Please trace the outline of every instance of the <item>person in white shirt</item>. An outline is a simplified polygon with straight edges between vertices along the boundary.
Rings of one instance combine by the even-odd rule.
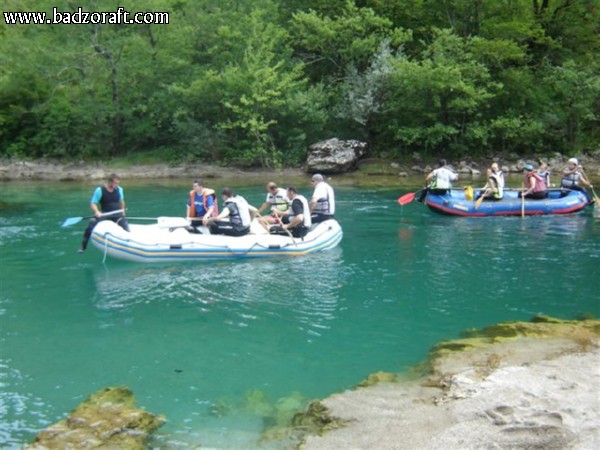
[[[321,174],[314,174],[311,179],[311,181],[314,185],[314,191],[309,206],[311,213],[311,217],[312,223],[317,223],[334,218],[335,210],[335,197],[333,189],[329,184],[325,182]]]
[[[458,175],[447,167],[447,162],[445,159],[441,159],[438,164],[438,168],[431,171],[426,177],[426,182],[429,183],[427,187],[422,190],[419,200],[417,201],[422,202],[428,193],[439,195],[445,195],[452,187],[452,182],[458,180]]]
[[[275,182],[270,181],[266,186],[267,194],[265,202],[257,209],[250,205],[250,212],[253,217],[258,217],[261,224],[266,228],[271,224],[279,223],[278,217],[287,212],[290,206],[291,200],[287,197],[287,193],[285,189],[279,188]],[[262,212],[268,209],[271,214],[266,216],[261,216]]]

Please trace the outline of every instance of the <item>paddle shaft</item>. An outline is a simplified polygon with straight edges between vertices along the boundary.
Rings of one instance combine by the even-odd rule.
[[[478,209],[481,205],[485,197],[490,191],[491,190],[487,189],[486,190],[482,192],[480,197],[479,197],[475,203],[475,209]],[[483,190],[485,187],[481,189]]]
[[[585,178],[590,184],[590,188],[592,192],[594,200],[595,200],[595,206],[596,208],[600,207],[600,199],[597,195],[593,188],[593,185],[592,185],[583,168],[581,168],[581,171]]]
[[[523,190],[521,193],[521,218],[524,218],[525,216],[525,185],[523,182]]]
[[[288,235],[292,240],[295,245],[297,246],[297,244],[293,236],[289,230],[290,229],[284,228],[284,225],[280,215],[275,211],[273,211],[273,213],[278,220],[280,221],[281,227],[281,228],[285,230]]]
[[[112,211],[100,214],[100,216],[92,215],[93,216],[81,217],[73,217],[65,219],[62,225],[62,227],[67,227],[78,223],[83,220],[87,220],[92,219],[97,217],[99,218],[106,217],[124,212],[123,208],[118,210]]]
[[[158,217],[129,217],[128,215],[127,219],[130,220],[158,220]]]

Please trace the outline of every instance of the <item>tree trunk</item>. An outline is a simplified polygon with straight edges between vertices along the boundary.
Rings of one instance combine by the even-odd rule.
[[[93,46],[97,54],[107,61],[110,72],[110,78],[112,94],[113,117],[112,118],[112,144],[109,153],[111,157],[119,153],[123,126],[123,118],[120,106],[120,96],[118,82],[118,60],[120,59],[120,55],[115,57],[112,52],[101,46],[98,39],[99,37],[99,26],[96,26],[92,40]]]

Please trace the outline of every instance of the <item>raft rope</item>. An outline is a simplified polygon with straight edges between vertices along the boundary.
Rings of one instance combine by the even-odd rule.
[[[107,257],[108,241],[108,240],[107,236],[105,233],[104,240],[104,255],[103,259],[102,261],[104,265]]]

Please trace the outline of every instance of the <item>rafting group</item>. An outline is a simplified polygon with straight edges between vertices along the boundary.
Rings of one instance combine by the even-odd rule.
[[[523,165],[523,180],[522,187],[518,189],[506,188],[504,175],[496,161],[487,170],[486,184],[475,193],[470,185],[461,189],[453,189],[452,183],[458,181],[458,174],[451,170],[444,159],[440,160],[437,168],[431,171],[426,177],[427,187],[415,193],[406,194],[397,200],[402,206],[415,199],[419,202],[425,202],[430,209],[440,213],[464,216],[563,214],[576,212],[591,204],[599,201],[592,186],[577,158],[570,158],[563,172],[560,187],[555,188],[551,181],[547,164],[542,161],[537,169],[531,164]],[[590,189],[591,194],[587,192],[586,187]]]
[[[223,188],[220,193],[223,208],[219,211],[219,199],[215,190],[206,187],[201,179],[195,180],[188,195],[185,217],[129,218],[134,219],[152,219],[156,223],[148,225],[129,224],[125,212],[125,195],[118,176],[114,174],[108,177],[107,183],[96,188],[90,202],[92,216],[65,219],[63,228],[89,218],[79,251],[84,253],[90,240],[107,255],[135,261],[164,261],[232,257],[254,257],[300,255],[332,248],[338,244],[342,237],[341,227],[334,218],[335,210],[335,195],[333,189],[319,173],[310,178],[314,189],[310,200],[300,194],[294,186],[282,188],[272,181],[266,184],[267,195],[262,205],[256,208],[229,188]],[[591,184],[578,160],[571,157],[563,173],[559,188],[553,186],[547,166],[542,163],[536,169],[529,163],[523,167],[523,181],[521,189],[506,188],[504,174],[496,162],[489,167],[485,185],[475,193],[471,186],[455,190],[451,185],[458,180],[458,174],[451,170],[445,160],[439,160],[439,166],[426,175],[427,186],[419,191],[401,196],[397,201],[403,206],[415,199],[424,203],[435,212],[460,216],[515,216],[574,213],[593,203],[600,204]]]
[[[240,195],[235,195],[231,188],[223,188],[221,192],[223,207],[219,212],[219,202],[215,190],[204,186],[204,182],[200,179],[194,180],[186,206],[186,217],[185,222],[178,221],[189,233],[219,235],[235,237],[245,236],[251,232],[251,224],[255,218],[267,234],[287,235],[293,238],[304,238],[314,224],[334,219],[335,209],[335,196],[333,188],[326,182],[321,174],[315,174],[310,178],[314,188],[310,201],[300,194],[294,186],[289,186],[285,190],[272,181],[266,184],[267,195],[263,204],[258,208],[251,205]],[[95,228],[100,222],[108,220],[115,223],[125,231],[130,232],[130,226],[125,215],[125,198],[118,174],[111,174],[108,178],[107,183],[95,189],[90,202],[90,207],[94,215],[90,217],[79,252],[84,252]],[[267,210],[268,215],[261,215]]]

